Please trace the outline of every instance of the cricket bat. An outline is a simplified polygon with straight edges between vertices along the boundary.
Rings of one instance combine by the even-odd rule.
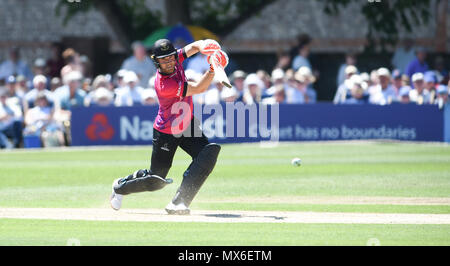
[[[212,65],[214,69],[215,73],[215,78],[220,81],[223,85],[229,88],[232,88],[231,84],[225,72],[223,67],[215,60],[210,60],[212,61]]]

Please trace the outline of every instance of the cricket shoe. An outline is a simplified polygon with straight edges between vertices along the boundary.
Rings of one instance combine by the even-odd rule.
[[[115,193],[114,187],[118,185],[118,183],[121,178],[119,178],[115,180],[114,181],[112,185],[112,194],[110,198],[110,204],[113,209],[117,211],[121,208],[122,203],[123,195]]]
[[[180,203],[176,205],[174,203],[170,202],[166,207],[165,209],[168,214],[171,215],[188,215],[190,214],[190,210],[184,203]]]

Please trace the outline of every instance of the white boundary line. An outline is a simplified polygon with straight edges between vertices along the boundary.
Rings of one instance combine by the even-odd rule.
[[[164,210],[148,209],[127,209],[119,211],[113,211],[112,209],[86,208],[0,208],[0,218],[33,219],[70,220],[103,221],[153,222],[197,222],[220,223],[310,223],[333,224],[450,224],[450,214],[397,214],[375,213],[346,213],[324,212],[286,212],[264,211],[217,211],[193,210],[189,216],[181,216],[167,215]]]

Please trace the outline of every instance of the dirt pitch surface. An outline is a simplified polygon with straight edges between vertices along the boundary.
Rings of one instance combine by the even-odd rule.
[[[289,212],[267,211],[223,211],[201,210],[193,210],[190,215],[183,216],[167,215],[164,210],[156,209],[125,209],[118,211],[104,208],[0,208],[0,218],[39,219],[66,220],[109,221],[155,222],[204,222],[227,223],[318,223],[341,224],[450,224],[450,214],[397,214],[375,213],[344,213],[322,212]]]

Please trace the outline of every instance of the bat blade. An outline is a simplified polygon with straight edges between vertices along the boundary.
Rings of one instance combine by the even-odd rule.
[[[223,85],[229,88],[232,88],[231,84],[222,66],[216,62],[213,62],[212,65],[214,69],[216,79],[220,81]],[[214,61],[213,59],[212,61]]]

